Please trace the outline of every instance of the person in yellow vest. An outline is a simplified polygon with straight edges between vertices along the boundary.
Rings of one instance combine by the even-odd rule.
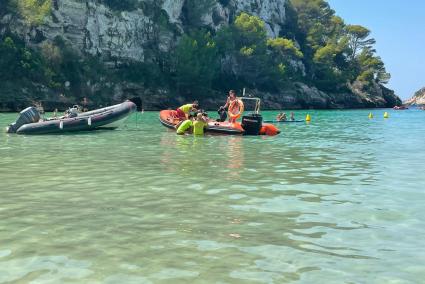
[[[183,135],[187,132],[188,132],[192,131],[195,136],[200,136],[204,135],[204,130],[208,125],[208,119],[204,114],[200,113],[198,113],[195,118],[192,119],[194,120],[188,119],[186,120],[181,123],[177,126],[177,131],[175,132],[179,135]]]
[[[208,126],[207,119],[202,113],[198,113],[195,119],[192,124],[193,126],[193,134],[196,136],[200,136],[204,135],[204,129]]]
[[[180,107],[176,110],[176,117],[181,120],[187,120],[189,116],[190,112],[195,112],[199,109],[199,105],[198,101],[195,101],[191,104],[186,104]]]
[[[179,135],[184,135],[186,132],[187,130],[188,132],[193,125],[193,124],[192,120],[188,119],[182,122],[177,126],[177,131],[175,132]]]

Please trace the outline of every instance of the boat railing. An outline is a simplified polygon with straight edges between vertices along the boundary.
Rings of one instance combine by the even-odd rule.
[[[239,99],[243,101],[255,101],[255,105],[253,113],[258,114],[260,113],[261,103],[261,99],[257,97],[249,96],[246,95],[246,90],[244,87],[243,92],[243,96],[238,98]]]

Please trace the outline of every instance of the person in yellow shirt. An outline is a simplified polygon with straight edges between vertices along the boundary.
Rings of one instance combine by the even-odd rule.
[[[188,119],[182,122],[177,126],[177,131],[175,132],[179,135],[184,135],[187,130],[188,132],[193,125],[193,124],[192,120]]]
[[[199,109],[199,105],[198,101],[195,101],[191,104],[186,104],[180,107],[176,110],[176,117],[181,120],[185,120],[188,119],[190,112],[195,112]]]
[[[193,134],[196,136],[200,136],[204,135],[204,129],[208,126],[207,119],[202,113],[198,113],[195,119],[192,124],[193,126]]]

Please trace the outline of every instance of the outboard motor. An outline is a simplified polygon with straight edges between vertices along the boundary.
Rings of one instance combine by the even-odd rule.
[[[20,112],[18,119],[7,128],[7,133],[16,133],[18,129],[22,126],[26,124],[38,122],[40,119],[40,114],[36,107],[29,107]]]
[[[259,135],[262,127],[262,123],[263,119],[261,115],[259,114],[254,113],[242,117],[242,121],[241,125],[245,132],[244,135]]]

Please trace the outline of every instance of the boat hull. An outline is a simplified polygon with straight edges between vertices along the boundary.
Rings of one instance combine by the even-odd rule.
[[[244,135],[245,131],[239,122],[231,123],[226,121],[226,122],[209,121],[208,126],[205,130],[205,134],[228,135]],[[162,124],[163,125],[168,128],[175,130],[177,125],[179,124],[180,120],[176,118],[175,111],[173,110],[164,110],[160,112],[159,119]],[[260,133],[262,135],[276,135],[280,133],[280,132],[276,127],[271,124],[263,123],[262,129]]]

